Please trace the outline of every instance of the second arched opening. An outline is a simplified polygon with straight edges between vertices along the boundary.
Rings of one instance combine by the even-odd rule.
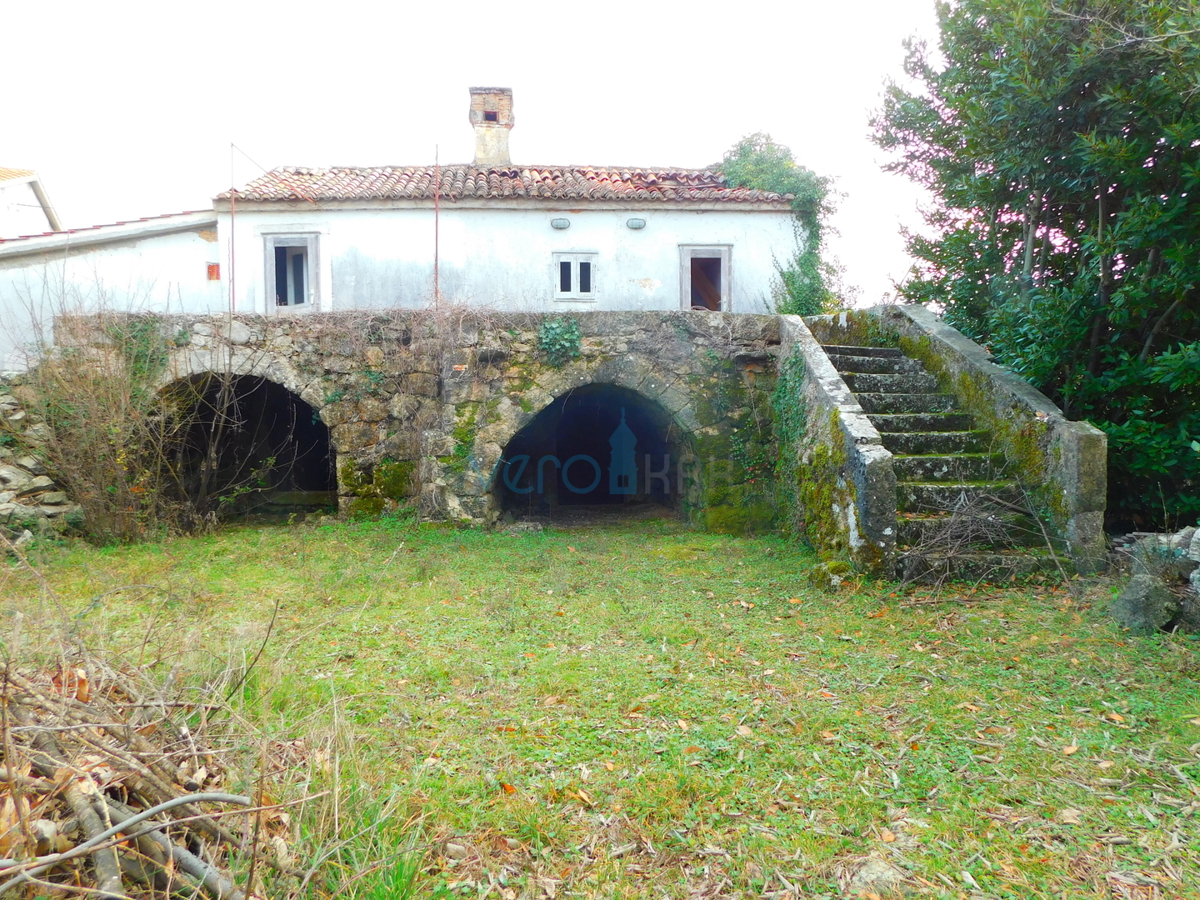
[[[581,521],[680,513],[696,489],[695,456],[689,435],[679,428],[667,410],[636,391],[610,384],[591,384],[570,391],[553,401],[507,443],[492,487],[501,513],[511,517],[548,517],[552,519]]]

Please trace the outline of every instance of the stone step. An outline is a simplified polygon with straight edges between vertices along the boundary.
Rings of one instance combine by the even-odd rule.
[[[893,358],[905,358],[903,353],[899,348],[887,347],[867,347],[840,345],[822,345],[825,352],[830,355],[859,356],[867,356]]]
[[[901,512],[952,512],[965,506],[997,508],[1019,507],[1023,500],[1023,495],[1018,483],[1010,480],[976,482],[897,482],[897,509]]]
[[[896,455],[893,459],[893,467],[897,481],[934,482],[949,481],[964,482],[996,480],[1003,477],[1005,462],[1003,454],[987,453],[940,455]]]
[[[914,414],[869,414],[868,418],[881,433],[910,432],[942,432],[971,431],[974,420],[968,413],[916,413]]]
[[[971,431],[922,433],[918,432],[890,433],[881,433],[882,442],[885,448],[894,454],[903,455],[941,455],[984,452],[988,451],[989,437],[987,431]]]
[[[866,413],[892,414],[897,413],[915,413],[948,412],[957,409],[957,400],[952,394],[924,393],[864,393],[856,394],[856,398]]]
[[[997,511],[978,516],[955,515],[950,514],[908,515],[897,517],[896,545],[901,551],[924,547],[932,552],[934,544],[943,547],[950,545],[999,548],[1031,547],[1044,547],[1045,538],[1034,517],[1021,513],[1006,511]]]
[[[920,362],[904,357],[849,356],[829,353],[828,357],[838,371],[844,373],[863,373],[896,374],[923,373],[924,369]]]
[[[950,554],[927,554],[923,553],[899,554],[896,565],[896,577],[903,581],[919,583],[935,583],[945,581],[993,582],[999,583],[1042,573],[1058,573],[1058,563],[1048,550],[1020,549],[1007,552],[958,552]]]
[[[908,394],[938,391],[938,384],[935,378],[927,373],[881,374],[847,373],[842,378],[853,393],[865,392],[876,393],[899,393]]]

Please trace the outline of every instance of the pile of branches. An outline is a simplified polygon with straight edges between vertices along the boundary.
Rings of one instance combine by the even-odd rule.
[[[64,665],[55,672],[22,673],[5,668],[0,703],[3,763],[0,776],[0,897],[64,893],[111,898],[163,898],[176,894],[220,900],[253,900],[263,894],[253,888],[267,868],[286,868],[286,817],[261,803],[262,785],[257,788],[258,799],[221,790],[232,773],[220,752],[204,745],[206,708],[139,695],[132,680],[115,673]],[[201,722],[190,729],[182,720],[190,715]]]

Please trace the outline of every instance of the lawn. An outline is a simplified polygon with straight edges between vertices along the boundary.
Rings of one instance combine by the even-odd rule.
[[[778,537],[740,538],[690,532],[673,523],[517,534],[424,527],[398,518],[376,522],[228,528],[206,536],[103,550],[76,543],[34,547],[27,567],[10,562],[1,578],[7,652],[25,664],[75,639],[127,666],[140,665],[199,691],[258,659],[233,701],[256,732],[246,737],[248,759],[258,741],[287,763],[272,779],[274,797],[332,791],[290,818],[292,852],[305,864],[331,853],[306,895],[398,899],[415,871],[412,897],[841,897],[847,880],[867,857],[888,861],[904,874],[913,897],[1109,898],[1112,872],[1158,878],[1164,897],[1200,897],[1200,642],[1180,637],[1135,638],[1121,633],[1103,614],[1112,586],[1038,583],[908,594],[879,583],[852,583],[831,594],[808,586],[811,553]],[[297,886],[280,878],[279,897]]]

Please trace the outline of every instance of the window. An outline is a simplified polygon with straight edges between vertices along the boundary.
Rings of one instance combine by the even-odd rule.
[[[597,254],[586,252],[554,253],[555,275],[555,300],[595,300],[595,262]]]
[[[730,311],[730,269],[731,245],[681,245],[681,308],[720,311]]]
[[[293,308],[314,308],[317,301],[317,236],[309,234],[265,235],[266,249],[266,288],[268,297],[273,298],[276,309]]]
[[[486,123],[498,123],[498,112],[489,110],[484,112],[483,116]]]

